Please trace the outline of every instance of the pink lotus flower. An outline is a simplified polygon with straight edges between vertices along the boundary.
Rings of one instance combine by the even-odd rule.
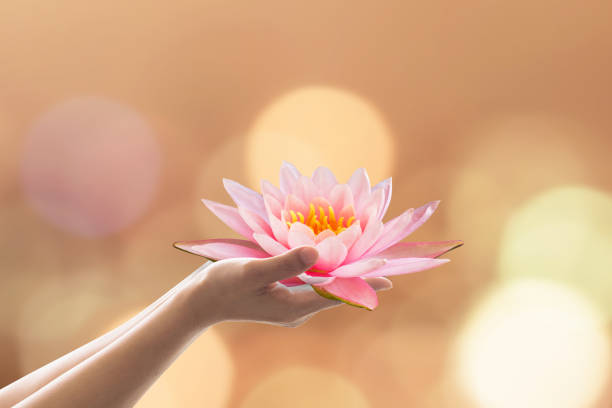
[[[242,257],[265,258],[278,255],[298,246],[314,246],[320,254],[317,262],[311,269],[291,279],[280,281],[283,285],[292,286],[308,284],[320,295],[372,310],[379,304],[376,293],[362,278],[405,274],[429,269],[450,261],[436,257],[462,245],[463,241],[421,242],[399,242],[425,222],[437,208],[439,201],[434,201],[416,209],[411,208],[386,223],[382,221],[391,200],[391,177],[372,187],[365,169],[356,169],[347,184],[340,184],[328,167],[318,167],[311,178],[303,175],[290,163],[284,161],[280,171],[280,189],[263,179],[261,186],[263,195],[229,179],[223,179],[224,186],[238,208],[203,199],[204,204],[227,225],[247,239],[215,239],[180,242],[173,244],[176,248],[214,260]]]

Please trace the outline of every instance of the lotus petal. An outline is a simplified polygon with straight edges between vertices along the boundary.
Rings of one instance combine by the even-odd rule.
[[[245,207],[239,207],[238,211],[240,215],[245,222],[253,232],[262,233],[272,236],[273,234],[270,225],[263,219],[257,214]],[[266,215],[266,219],[268,218]]]
[[[386,213],[390,203],[392,194],[392,178],[389,178],[382,181],[372,188],[372,191],[380,189],[384,190],[384,199],[382,205],[377,214],[377,218],[381,220],[383,219]]]
[[[369,207],[365,208],[360,214],[358,218],[364,228],[367,228],[368,223],[369,225],[370,220],[381,222],[376,217],[378,206],[376,203],[372,203]]]
[[[337,278],[331,282],[323,285],[313,285],[313,289],[322,296],[332,299],[341,301],[348,304],[372,310],[378,306],[378,299],[375,290],[367,283],[359,277],[351,278]]]
[[[336,236],[336,234],[332,231],[329,229],[325,230],[324,230],[315,236],[314,241],[315,239],[315,244],[318,244],[328,238]]]
[[[368,199],[370,194],[370,181],[367,172],[365,168],[358,168],[352,175],[347,183],[351,189],[353,197],[355,204],[357,208],[360,201]]]
[[[352,246],[346,257],[345,262],[350,263],[361,257],[379,238],[383,232],[383,223],[379,220],[373,219],[366,227],[362,234]]]
[[[301,175],[297,168],[289,162],[283,161],[280,171],[280,189],[285,195],[291,193],[297,180]]]
[[[329,202],[326,198],[319,196],[312,198],[311,202],[315,208],[315,209],[318,215],[319,211],[318,208],[321,207],[327,212],[330,205],[332,205],[330,201]]]
[[[407,209],[404,213],[384,224],[383,232],[378,239],[363,255],[363,257],[367,257],[371,254],[375,254],[382,251],[392,245],[399,241],[402,233],[405,229],[411,223],[414,209]]]
[[[265,195],[264,198],[264,203],[266,211],[267,214],[271,214],[278,218],[282,217],[281,216],[282,207],[281,203],[272,196],[270,195]]]
[[[353,245],[362,234],[362,232],[359,219],[348,228],[343,231],[339,234],[338,233],[338,238],[340,238],[347,249],[350,250]]]
[[[266,211],[262,195],[255,191],[246,187],[235,181],[223,177],[223,183],[226,190],[238,207],[243,207],[248,209],[266,220]]]
[[[251,240],[253,231],[241,217],[237,208],[226,205],[205,199],[202,199],[202,201],[210,211],[214,214],[230,228],[241,235]]]
[[[309,177],[301,175],[295,183],[292,193],[301,198],[305,203],[311,202],[313,198],[321,195],[319,189]]]
[[[290,248],[293,248],[304,245],[311,246],[316,246],[314,233],[311,228],[307,227],[306,225],[299,222],[294,222],[291,226],[288,233],[288,243]]]
[[[285,224],[273,215],[269,214],[269,218],[270,224],[274,237],[277,241],[283,245],[288,245],[288,229],[286,224]]]
[[[263,196],[268,195],[272,196],[274,198],[279,202],[283,202],[285,198],[285,194],[283,194],[281,190],[266,180],[262,180],[261,185],[262,194]]]
[[[202,240],[175,242],[173,246],[184,251],[199,255],[214,261],[225,259],[243,257],[268,258],[270,255],[262,250],[259,246],[250,241],[235,239],[209,239],[207,240]]]
[[[417,229],[427,221],[435,211],[439,205],[440,201],[439,200],[430,202],[420,207],[415,210],[410,225],[402,232],[400,240],[405,238]]]
[[[268,216],[268,220],[273,233],[275,239],[284,245],[288,245],[288,230],[287,225],[276,216],[272,211],[275,205],[278,205],[279,213],[280,216],[280,205],[273,197],[269,196],[264,196],[264,202],[266,206]]]
[[[314,170],[312,177],[313,182],[318,186],[320,190],[322,195],[328,196],[334,186],[338,184],[338,182],[333,173],[329,168],[323,166],[319,166]]]
[[[360,205],[358,205],[355,209],[358,214],[360,214],[360,218],[364,223],[368,219],[362,219],[371,212],[373,212],[373,217],[376,217],[380,208],[384,205],[384,192],[382,189],[378,189],[372,191],[367,199],[361,201]],[[374,210],[369,210],[372,206]]]
[[[336,217],[337,219],[344,218],[343,224],[346,225],[346,224],[351,217],[355,217],[356,219],[356,213],[354,208],[353,205],[348,205],[344,207],[337,213]],[[365,227],[365,225],[361,224],[362,227]]]
[[[294,194],[290,194],[286,197],[283,208],[287,212],[290,210],[297,211],[301,212],[305,217],[307,216],[309,209],[308,205],[301,198]]]
[[[334,237],[330,237],[322,241],[315,246],[319,254],[319,257],[313,268],[324,271],[332,271],[343,262],[347,254],[347,249],[339,238],[336,236]]]
[[[383,258],[387,259],[408,258],[436,258],[446,253],[463,245],[463,241],[457,240],[450,241],[430,242],[399,242],[383,251],[378,253],[369,258]]]
[[[394,226],[393,231],[379,240],[364,256],[364,257],[381,252],[405,238],[409,235],[429,219],[439,205],[439,201],[433,201],[422,206],[416,209],[407,223],[401,222]]]
[[[288,251],[289,249],[279,242],[275,240],[266,234],[262,234],[254,233],[253,236],[254,240],[259,244],[261,248],[269,254],[273,256],[279,255],[284,253]]]
[[[285,160],[283,160],[281,165],[281,169],[284,168],[285,168],[289,169],[296,178],[298,178],[302,175],[295,165]]]
[[[330,275],[338,277],[355,277],[363,275],[371,272],[382,267],[387,263],[385,259],[373,258],[362,260],[348,264],[343,265],[338,268],[330,273]]]
[[[388,260],[386,265],[372,272],[360,276],[365,277],[370,277],[389,276],[412,273],[421,271],[435,267],[450,261],[449,259],[418,258],[417,258],[401,258],[397,259]]]
[[[335,210],[342,209],[349,206],[354,207],[354,201],[353,197],[352,192],[349,186],[345,184],[339,184],[333,187],[329,195],[329,201]]]

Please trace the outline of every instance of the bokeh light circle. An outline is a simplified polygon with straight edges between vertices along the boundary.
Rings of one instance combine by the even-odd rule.
[[[609,339],[603,318],[592,304],[568,287],[545,281],[525,279],[516,281],[494,291],[475,309],[463,329],[456,343],[454,367],[458,380],[466,392],[483,408],[540,408],[544,407],[567,408],[587,408],[596,400],[609,374],[610,366]]]
[[[214,328],[209,328],[181,354],[153,385],[135,406],[137,408],[163,408],[171,406],[186,408],[217,407],[226,407],[229,400],[234,373],[234,365],[229,351],[223,340]]]
[[[532,276],[557,280],[579,289],[612,316],[612,274],[612,195],[586,186],[575,185],[549,189],[532,198],[514,212],[508,220],[502,237],[499,261],[499,270],[502,277],[509,278]]]
[[[447,358],[448,336],[445,330],[433,324],[408,324],[404,321],[402,325],[390,325],[383,328],[376,327],[372,322],[357,325],[349,330],[342,336],[343,341],[337,343],[339,359],[347,368],[353,382],[378,406],[393,407],[400,402],[406,407],[421,407],[422,395],[428,395],[435,386],[437,378],[444,373]]]
[[[335,174],[339,182],[345,183],[356,168],[365,167],[369,174],[371,182],[375,183],[390,176],[394,163],[394,143],[385,120],[377,109],[369,102],[354,93],[333,87],[311,86],[296,89],[280,97],[268,106],[257,118],[248,134],[245,153],[250,187],[259,189],[262,177],[277,185],[279,170],[283,159],[293,163],[304,174],[310,176],[316,167],[322,165],[329,167]]]
[[[171,245],[172,242],[184,239],[194,239],[202,237],[194,232],[192,215],[193,201],[199,202],[199,200],[185,200],[177,205],[163,208],[156,208],[141,222],[122,235],[121,251],[115,258],[119,263],[118,272],[116,280],[121,286],[130,288],[131,299],[142,302],[147,302],[175,285],[191,272],[207,261],[205,258],[179,251]],[[209,210],[202,205],[201,211]]]
[[[85,96],[58,104],[42,115],[33,123],[24,143],[22,174],[24,192],[31,206],[48,221],[62,229],[81,236],[94,237],[107,235],[123,228],[135,220],[144,212],[156,191],[160,169],[160,151],[152,129],[141,115],[127,106],[105,99]]]
[[[94,268],[72,277],[50,274],[34,277],[30,276],[29,285],[21,287],[22,303],[17,314],[16,331],[20,349],[20,365],[23,374],[29,372],[92,340],[92,332],[97,331],[96,323],[121,307],[122,299],[122,291],[117,289],[104,273]]]
[[[335,408],[339,407],[366,408],[371,407],[365,397],[357,387],[341,375],[328,371],[306,366],[293,366],[278,371],[265,378],[248,393],[240,407],[245,408],[284,408],[288,407],[297,408]]]
[[[448,221],[449,235],[458,237],[468,243],[460,250],[468,256],[463,260],[464,269],[473,275],[474,281],[481,280],[484,274],[490,273],[490,264],[496,262],[500,237],[507,219],[521,202],[542,190],[558,184],[560,179],[567,183],[584,182],[588,176],[588,168],[577,148],[578,141],[593,133],[590,129],[584,128],[581,123],[555,116],[531,114],[517,114],[496,116],[478,123],[465,139],[474,139],[459,163],[460,170],[453,179],[448,195],[451,200],[445,201],[449,214]]]

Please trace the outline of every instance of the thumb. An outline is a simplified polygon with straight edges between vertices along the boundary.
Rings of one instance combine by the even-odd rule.
[[[318,258],[318,252],[313,246],[302,246],[291,249],[283,254],[268,258],[262,258],[250,260],[245,266],[248,275],[260,283],[266,284],[296,276],[312,267],[316,262]]]

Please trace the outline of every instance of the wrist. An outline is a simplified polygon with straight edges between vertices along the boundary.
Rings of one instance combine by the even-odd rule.
[[[198,332],[224,320],[221,311],[220,304],[216,298],[217,294],[210,287],[204,275],[201,279],[196,279],[186,286],[176,295],[176,300],[191,329]]]

